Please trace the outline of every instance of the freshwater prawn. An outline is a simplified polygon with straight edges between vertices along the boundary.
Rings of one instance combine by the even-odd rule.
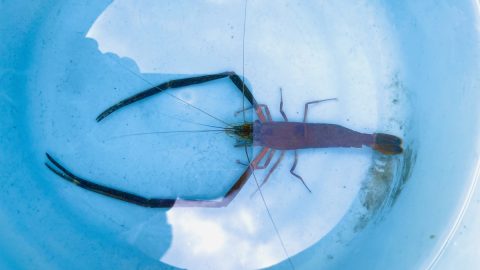
[[[257,146],[262,148],[259,152],[246,166],[245,170],[223,197],[210,200],[203,200],[175,198],[147,198],[139,195],[98,184],[94,182],[83,178],[69,171],[48,153],[46,155],[48,160],[45,164],[51,171],[66,180],[80,187],[112,198],[145,207],[154,208],[169,208],[173,206],[186,207],[226,207],[236,196],[255,170],[266,169],[270,164],[276,151],[280,152],[278,159],[274,162],[259,188],[265,184],[272,173],[278,166],[282,160],[286,151],[294,151],[294,163],[290,170],[291,174],[300,180],[311,193],[303,178],[295,172],[298,159],[297,150],[311,148],[330,148],[334,147],[351,148],[360,148],[366,146],[386,155],[395,155],[403,152],[401,139],[393,135],[382,133],[361,133],[336,124],[322,123],[307,123],[308,106],[318,103],[336,99],[326,99],[307,102],[304,108],[303,122],[289,122],[283,108],[283,99],[281,90],[280,112],[284,121],[274,121],[267,106],[256,101],[250,90],[236,72],[223,72],[221,73],[171,80],[138,93],[111,106],[97,116],[96,121],[101,121],[116,111],[131,104],[170,89],[178,88],[207,83],[211,81],[227,78],[240,90],[247,101],[251,104],[251,108],[244,109],[240,112],[250,109],[253,109],[258,119],[253,122],[247,122],[237,125],[231,125],[222,129],[228,134],[234,136],[237,140],[236,146]]]

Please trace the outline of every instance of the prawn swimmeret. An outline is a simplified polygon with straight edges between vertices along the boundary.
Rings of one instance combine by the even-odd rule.
[[[295,159],[290,172],[308,188],[301,176],[294,172],[298,157],[297,150],[309,148],[329,148],[333,147],[356,148],[367,146],[385,155],[394,155],[402,153],[402,140],[396,136],[382,133],[367,134],[358,132],[336,124],[314,123],[306,123],[309,105],[333,99],[318,100],[306,103],[304,113],[303,122],[289,122],[287,117],[283,110],[283,98],[280,103],[280,111],[284,121],[273,121],[268,107],[263,104],[258,104],[251,92],[238,75],[233,72],[225,72],[216,74],[173,80],[164,83],[141,92],[123,100],[110,107],[100,114],[96,119],[99,122],[114,112],[130,104],[170,89],[205,83],[216,80],[227,78],[240,90],[255,112],[258,120],[224,128],[225,132],[238,138],[237,145],[248,146],[258,146],[263,147],[247,166],[243,173],[223,197],[213,200],[196,200],[177,198],[147,198],[131,193],[98,184],[75,175],[53,158],[50,154],[46,153],[48,161],[44,164],[53,172],[62,178],[88,190],[113,198],[145,207],[160,208],[168,208],[173,206],[190,207],[225,207],[232,201],[252,174],[253,170],[264,169],[268,167],[276,151],[280,151],[280,155],[267,174],[260,186],[264,185],[271,174],[282,160],[286,151],[290,150],[294,151]]]

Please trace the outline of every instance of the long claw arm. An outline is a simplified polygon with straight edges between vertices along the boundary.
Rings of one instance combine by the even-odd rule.
[[[252,94],[249,88],[245,85],[240,77],[234,72],[224,72],[222,73],[192,77],[168,81],[166,82],[148,89],[129,97],[111,106],[97,116],[96,121],[99,122],[114,112],[126,106],[154,95],[162,92],[168,89],[172,89],[205,83],[211,81],[220,79],[228,77],[232,82],[242,93],[247,100],[255,107],[258,105]]]
[[[132,193],[122,191],[112,188],[101,185],[95,183],[80,177],[76,175],[69,171],[55,160],[52,156],[46,153],[47,159],[52,163],[45,163],[46,166],[53,172],[62,178],[82,188],[110,197],[127,202],[146,207],[157,208],[171,208],[177,199],[146,198]]]
[[[181,207],[225,207],[234,199],[251,175],[253,170],[253,164],[248,165],[244,172],[225,195],[225,196],[217,200],[190,200],[178,198],[174,199],[164,198],[148,198],[95,183],[91,181],[78,176],[69,171],[51,156],[50,154],[46,153],[48,161],[45,164],[47,168],[60,177],[84,189],[109,197],[126,202],[149,208],[170,208],[175,205]]]

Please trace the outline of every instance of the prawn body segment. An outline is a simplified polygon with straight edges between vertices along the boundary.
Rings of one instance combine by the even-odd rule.
[[[339,125],[331,124],[293,122],[269,122],[263,123],[256,121],[253,127],[253,145],[258,145],[275,149],[284,150],[291,150],[311,148],[351,147],[358,148],[365,146],[373,147],[375,138],[374,134],[367,134],[358,132]]]

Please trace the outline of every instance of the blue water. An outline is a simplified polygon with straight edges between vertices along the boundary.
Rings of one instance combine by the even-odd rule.
[[[300,1],[272,4],[249,0],[246,11],[244,1],[190,3],[178,1],[93,1],[80,4],[56,1],[0,3],[0,17],[9,19],[0,23],[0,127],[0,266],[5,269],[56,269],[68,266],[74,269],[168,269],[172,268],[215,269],[248,269],[264,267],[280,269],[368,269],[442,269],[439,260],[456,229],[471,190],[475,187],[478,158],[478,107],[475,102],[479,99],[478,10],[474,1],[441,2],[435,1],[405,1],[401,3],[366,2],[308,3]],[[278,109],[282,87],[286,113],[291,121],[302,121],[304,102],[335,97],[338,101],[311,107],[308,121],[337,123],[362,132],[387,132],[404,138],[405,154],[389,158],[367,149],[317,149],[301,151],[297,170],[312,189],[311,195],[289,172],[294,157],[289,152],[262,191],[265,203],[256,191],[255,179],[251,179],[231,205],[222,209],[146,209],[85,191],[53,175],[44,165],[46,150],[73,171],[96,182],[151,197],[216,198],[225,192],[245,169],[238,161],[247,162],[243,147],[233,147],[235,139],[223,133],[133,135],[137,133],[205,128],[191,122],[213,125],[222,124],[177,99],[206,110],[229,123],[241,123],[244,117],[233,113],[245,106],[240,92],[227,80],[182,89],[149,99],[115,113],[98,124],[94,118],[107,107],[124,98],[164,81],[193,75],[219,72],[231,69],[243,75],[257,100],[269,106],[274,119],[282,119]],[[261,182],[267,171],[257,171],[256,178]],[[260,149],[248,149],[253,157]]]

